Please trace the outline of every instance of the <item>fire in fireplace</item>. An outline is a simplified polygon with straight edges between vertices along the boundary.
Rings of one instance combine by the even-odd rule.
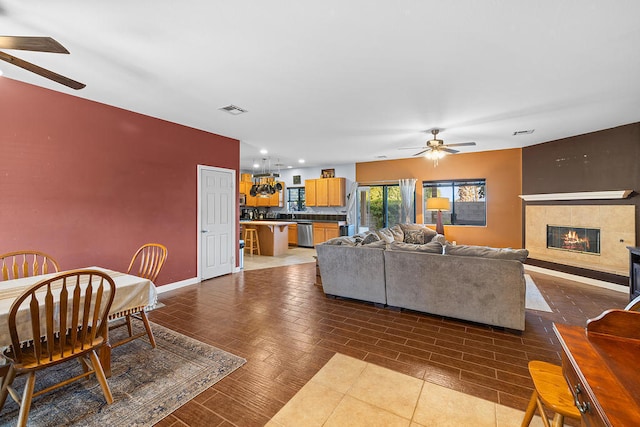
[[[579,227],[557,226],[547,225],[547,248],[558,249],[591,254],[600,254],[600,229]]]

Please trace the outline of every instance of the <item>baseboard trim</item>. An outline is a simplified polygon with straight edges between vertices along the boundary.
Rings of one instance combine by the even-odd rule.
[[[612,290],[625,293],[629,293],[629,287],[627,286],[590,278],[572,274],[544,268],[527,264],[525,264],[523,268],[527,271],[535,272],[565,279]]]
[[[194,278],[187,279],[180,281],[160,286],[156,287],[156,292],[159,294],[177,289],[188,286],[201,283],[201,281],[196,277],[192,277]]]

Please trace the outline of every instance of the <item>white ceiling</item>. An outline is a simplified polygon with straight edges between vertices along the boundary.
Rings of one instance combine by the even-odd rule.
[[[445,129],[440,136],[447,143],[476,141],[477,147],[461,147],[466,152],[520,147],[640,121],[640,0],[531,0],[402,0],[390,2],[363,0],[284,1],[124,0],[0,0],[0,35],[49,35],[71,50],[71,55],[10,51],[17,56],[87,84],[86,88],[77,92],[2,62],[0,69],[7,77],[241,140],[241,168],[261,159],[260,148],[269,149],[270,162],[298,167],[297,159],[304,158],[308,167],[407,157],[420,150],[398,150],[402,147],[421,147],[430,136],[423,131],[436,127]],[[249,111],[235,117],[217,109],[231,103]],[[514,130],[536,129],[532,135],[513,136]]]

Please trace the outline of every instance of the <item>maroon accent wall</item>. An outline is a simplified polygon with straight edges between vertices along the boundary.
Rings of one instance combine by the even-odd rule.
[[[95,265],[125,271],[136,248],[147,242],[159,242],[169,247],[168,259],[157,280],[157,286],[197,277],[197,164],[239,170],[239,141],[225,137],[0,77],[0,253],[23,249],[37,249],[51,254],[64,270]]]

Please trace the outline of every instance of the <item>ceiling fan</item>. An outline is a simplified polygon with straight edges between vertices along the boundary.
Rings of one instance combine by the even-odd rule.
[[[20,50],[41,52],[70,54],[70,52],[58,42],[50,37],[7,36],[0,36],[0,49]],[[0,59],[7,62],[69,87],[76,90],[84,88],[86,85],[26,61],[4,52],[0,51]]]
[[[427,141],[425,147],[417,147],[423,150],[413,155],[416,156],[424,155],[427,157],[436,160],[444,157],[447,153],[454,154],[460,152],[449,147],[473,146],[477,144],[474,142],[469,142],[449,144],[444,144],[443,139],[437,139],[437,136],[440,131],[439,129],[433,129],[430,131],[433,135],[433,139]],[[403,149],[416,149],[416,147],[411,147],[409,148],[400,148]]]

